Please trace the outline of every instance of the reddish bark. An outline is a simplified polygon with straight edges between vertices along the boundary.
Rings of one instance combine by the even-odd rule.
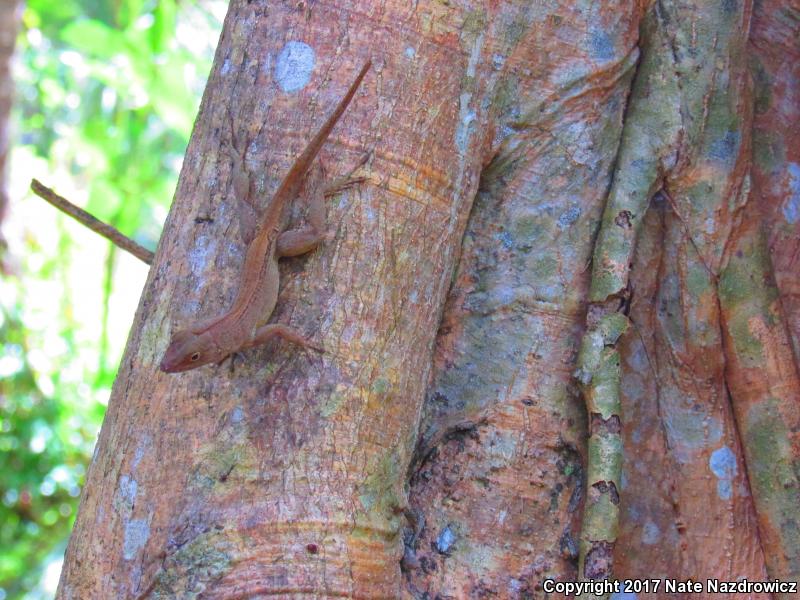
[[[498,89],[498,147],[486,172],[464,241],[458,276],[448,299],[434,358],[434,370],[421,431],[423,460],[412,482],[411,501],[423,530],[414,544],[408,573],[411,589],[445,597],[530,597],[545,577],[574,580],[578,522],[583,494],[582,458],[586,425],[581,403],[571,386],[588,282],[591,245],[611,177],[629,85],[636,61],[639,14],[629,2],[603,2],[592,11],[581,10],[571,1],[552,6],[530,4],[504,65]],[[486,40],[487,51],[498,52],[497,43]]]
[[[477,97],[461,108],[471,113],[481,97],[482,79],[464,79],[469,57],[460,46],[458,12],[433,6],[419,13],[405,2],[378,6],[329,3],[271,5],[236,1],[231,5],[178,186],[111,399],[64,566],[59,598],[170,597],[202,591],[205,598],[314,593],[332,596],[383,597],[400,594],[405,471],[413,446],[434,335],[478,176],[485,118],[479,110],[474,123],[458,111],[462,85]],[[322,357],[279,343],[249,353],[233,375],[224,369],[205,368],[177,376],[158,373],[157,366],[171,330],[178,324],[219,313],[228,306],[235,291],[243,249],[230,196],[229,118],[252,140],[246,166],[258,175],[257,190],[266,198],[311,132],[325,116],[368,54],[374,67],[321,155],[333,177],[347,171],[365,150],[373,150],[368,184],[329,203],[327,218],[337,237],[312,256],[284,261],[277,321],[286,322],[325,345]]]
[[[232,4],[170,214],[114,390],[66,558],[59,598],[300,595],[364,597],[539,597],[542,578],[574,579],[584,474],[587,420],[572,378],[591,279],[623,283],[593,292],[592,301],[623,300],[633,326],[621,340],[623,409],[620,421],[625,444],[622,482],[597,491],[620,493],[620,539],[603,541],[597,565],[611,564],[617,577],[763,579],[796,573],[792,468],[798,458],[797,375],[780,301],[799,330],[794,292],[797,253],[792,171],[798,149],[790,126],[798,109],[789,101],[796,86],[797,29],[785,17],[789,3],[767,0],[756,5],[753,52],[757,54],[754,194],[749,201],[751,98],[747,73],[749,1],[534,3],[519,1],[465,4]],[[365,149],[374,151],[367,185],[328,204],[337,238],[309,257],[285,261],[276,321],[288,322],[326,347],[321,358],[281,343],[249,352],[234,374],[208,368],[173,377],[156,372],[159,358],[175,325],[224,311],[235,291],[243,252],[230,193],[229,118],[252,140],[247,161],[264,199],[368,54],[376,65],[322,154],[334,176],[344,172]],[[755,201],[768,217],[779,288],[773,286]],[[591,273],[595,234],[605,224],[601,239],[623,238],[611,254],[600,241]],[[615,211],[632,197],[650,209]],[[769,466],[764,450],[778,452],[780,469]],[[467,225],[480,174],[483,182]]]

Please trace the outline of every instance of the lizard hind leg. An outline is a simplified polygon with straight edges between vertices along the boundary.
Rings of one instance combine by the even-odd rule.
[[[308,226],[284,232],[280,235],[277,245],[277,254],[281,257],[297,256],[309,252],[323,242],[332,238],[335,233],[325,231],[325,211],[324,200],[346,189],[365,182],[367,177],[359,176],[353,176],[355,172],[367,162],[371,156],[369,152],[364,154],[347,174],[325,184],[325,170],[321,162],[312,168],[306,178],[301,193],[308,205]]]
[[[324,241],[329,238],[325,228],[324,186],[324,170],[321,165],[317,164],[310,171],[306,177],[300,195],[308,206],[307,215],[308,225],[300,228],[285,231],[280,234],[277,243],[277,256],[282,257],[297,256],[309,252]]]

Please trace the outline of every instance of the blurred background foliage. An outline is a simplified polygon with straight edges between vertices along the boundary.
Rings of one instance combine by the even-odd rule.
[[[219,34],[227,3],[220,0],[29,0],[23,11],[13,71],[16,87],[9,178],[10,206],[3,230],[9,244],[5,260],[8,269],[0,281],[0,598],[52,598],[85,473],[148,268],[61,214],[27,190],[33,176],[147,247],[154,250],[167,212]]]

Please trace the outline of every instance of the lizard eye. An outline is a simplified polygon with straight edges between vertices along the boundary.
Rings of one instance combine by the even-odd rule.
[[[200,356],[200,354],[199,352],[195,352],[195,353],[191,355],[190,360],[194,362],[195,361],[199,360]]]

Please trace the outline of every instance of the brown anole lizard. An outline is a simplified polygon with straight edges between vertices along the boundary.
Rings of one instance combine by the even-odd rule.
[[[282,232],[284,210],[298,195],[303,187],[314,159],[350,102],[371,65],[371,61],[367,60],[345,95],[304,150],[296,159],[273,196],[247,246],[237,294],[231,308],[221,316],[195,324],[174,334],[160,364],[161,370],[170,373],[185,371],[212,363],[219,363],[233,353],[266,343],[270,339],[276,336],[303,346],[321,350],[318,346],[288,326],[281,324],[266,324],[276,306],[279,287],[278,259],[283,256],[294,256],[308,252],[321,243],[327,236],[323,230],[324,210],[321,190],[309,200],[309,227]],[[244,156],[235,157],[232,172],[234,194],[249,201],[252,185],[244,166]],[[243,221],[241,229],[244,233],[247,224]]]

